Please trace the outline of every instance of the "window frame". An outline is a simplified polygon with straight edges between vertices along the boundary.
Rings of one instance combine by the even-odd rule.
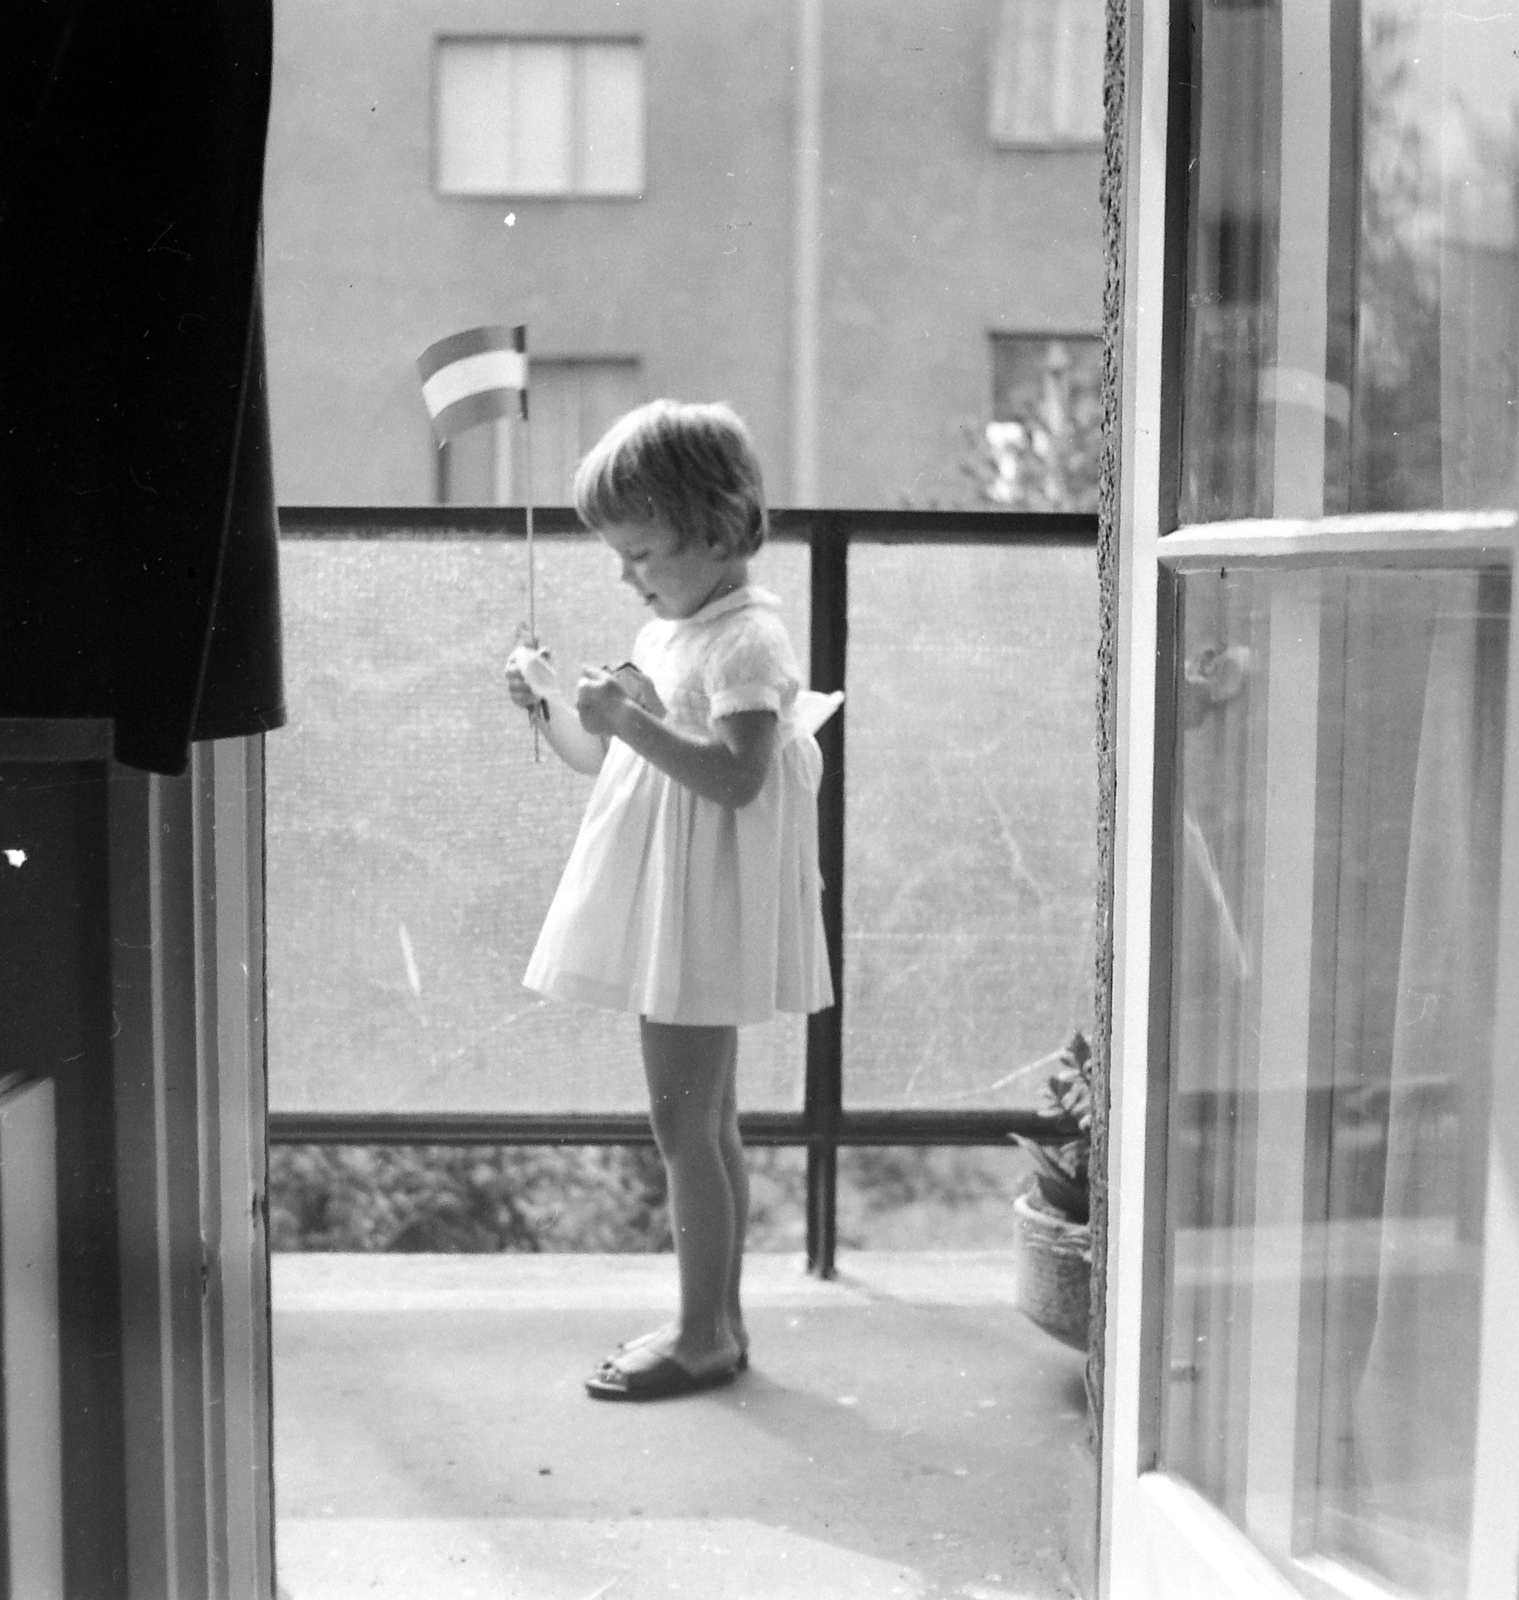
[[[558,203],[598,201],[621,202],[641,200],[648,195],[649,176],[647,41],[639,33],[528,33],[443,30],[433,35],[431,56],[429,124],[431,186],[436,199],[450,202],[509,201],[522,204],[538,200]],[[443,56],[448,45],[538,46],[562,47],[569,55],[570,101],[568,108],[571,171],[569,184],[562,189],[528,189],[512,186],[484,189],[460,189],[445,187],[443,168]],[[637,186],[629,189],[591,189],[578,186],[579,134],[583,126],[584,79],[584,51],[590,46],[623,46],[634,50],[639,82]]]
[[[68,791],[68,802],[24,811],[39,854],[67,885],[68,911],[41,939],[74,1034],[21,1033],[0,1096],[12,1161],[4,1174],[3,1273],[29,1300],[3,1307],[8,1402],[23,1424],[2,1474],[12,1480],[0,1529],[0,1561],[41,1600],[71,1592],[269,1597],[273,1592],[273,1492],[265,1150],[263,735],[193,742],[185,774],[169,777],[121,766],[111,758],[111,723],[104,719],[0,718],[0,764],[34,771],[23,792]],[[51,1128],[57,1152],[14,1149],[14,1139],[44,1140]],[[60,1056],[56,1037],[79,1043],[78,1054]],[[21,1484],[15,1448],[30,1452]],[[19,923],[33,939],[45,921]]]
[[[112,766],[109,805],[112,965],[118,1031],[115,1052],[119,1230],[123,1265],[122,1338],[125,1387],[127,1581],[133,1594],[271,1595],[274,1591],[271,1341],[267,1250],[264,906],[264,735],[192,743],[187,773],[174,779]]]

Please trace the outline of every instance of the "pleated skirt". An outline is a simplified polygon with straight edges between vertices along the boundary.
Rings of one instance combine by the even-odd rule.
[[[656,1021],[694,1025],[749,1024],[767,1021],[777,1013],[811,1013],[832,1005],[833,994],[821,913],[816,801],[822,758],[811,734],[793,728],[784,735],[760,794],[736,811],[698,796],[645,761],[620,740],[612,741],[571,854],[524,976],[525,987],[546,996],[639,1014]]]

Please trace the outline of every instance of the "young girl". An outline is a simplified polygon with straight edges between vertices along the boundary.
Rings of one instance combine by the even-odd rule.
[[[622,576],[653,615],[637,638],[629,668],[583,670],[572,707],[557,693],[543,654],[518,649],[506,669],[512,699],[530,709],[551,746],[572,768],[598,776],[581,829],[523,980],[535,992],[638,1014],[653,1133],[667,1170],[680,1289],[678,1322],[620,1347],[586,1382],[598,1399],[648,1400],[723,1385],[748,1365],[739,1280],[748,1195],[735,1092],[737,1026],[826,1008],[833,1000],[820,905],[815,824],[821,756],[812,732],[836,701],[806,693],[774,596],[749,584],[748,563],[767,535],[767,515],[759,465],[748,431],[730,408],[660,400],[623,416],[585,458],[574,482],[578,512],[620,561]]]

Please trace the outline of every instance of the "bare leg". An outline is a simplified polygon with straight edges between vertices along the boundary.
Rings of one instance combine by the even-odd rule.
[[[741,1305],[741,1274],[749,1205],[749,1185],[745,1158],[738,1127],[736,1089],[737,1028],[731,1030],[731,1047],[725,1069],[724,1093],[719,1122],[719,1146],[733,1201],[734,1221],[734,1250],[725,1296],[725,1309],[729,1331],[737,1341],[741,1351],[747,1351],[748,1341]],[[626,1351],[650,1344],[667,1351],[673,1344],[680,1328],[677,1321],[630,1340],[623,1347]]]
[[[732,1364],[740,1348],[727,1320],[734,1271],[736,1206],[723,1145],[723,1120],[736,1064],[736,1029],[731,1027],[688,1027],[641,1020],[641,1037],[654,1135],[668,1172],[673,1234],[680,1278],[681,1313],[673,1339],[644,1339],[625,1349],[615,1364],[632,1372],[670,1355],[692,1372],[703,1373]]]
[[[719,1127],[720,1148],[733,1199],[734,1217],[734,1245],[725,1301],[725,1307],[729,1328],[742,1350],[747,1351],[748,1341],[741,1305],[741,1279],[749,1206],[749,1186],[746,1163],[738,1125],[736,1091],[737,1030],[734,1029],[725,1075],[725,1087]]]

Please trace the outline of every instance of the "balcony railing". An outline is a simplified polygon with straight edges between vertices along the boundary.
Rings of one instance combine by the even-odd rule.
[[[773,512],[772,540],[780,545],[805,545],[809,556],[810,680],[813,689],[846,691],[845,707],[818,735],[826,770],[819,798],[819,841],[825,918],[837,1005],[807,1020],[801,1108],[742,1111],[739,1122],[746,1143],[804,1147],[807,1161],[807,1253],[810,1267],[825,1277],[832,1272],[836,1246],[838,1154],[841,1147],[868,1145],[1007,1145],[1014,1134],[1046,1142],[1063,1136],[1031,1103],[1038,1081],[1023,1080],[1028,1103],[970,1109],[931,1104],[888,1109],[849,1105],[845,1095],[846,746],[851,690],[848,680],[851,550],[861,546],[914,545],[929,550],[1001,545],[1026,550],[1094,550],[1097,518],[1088,514],[839,510]],[[653,1138],[646,1114],[630,1111],[563,1111],[283,1109],[275,1101],[268,1120],[271,1141],[288,1144],[650,1144]],[[521,508],[361,508],[287,507],[281,513],[282,536],[286,542],[355,541],[491,544],[525,537]],[[534,530],[548,543],[581,530],[571,509],[538,510]],[[1093,574],[1090,612],[1095,618],[1096,588]],[[951,897],[971,886],[947,885]]]

